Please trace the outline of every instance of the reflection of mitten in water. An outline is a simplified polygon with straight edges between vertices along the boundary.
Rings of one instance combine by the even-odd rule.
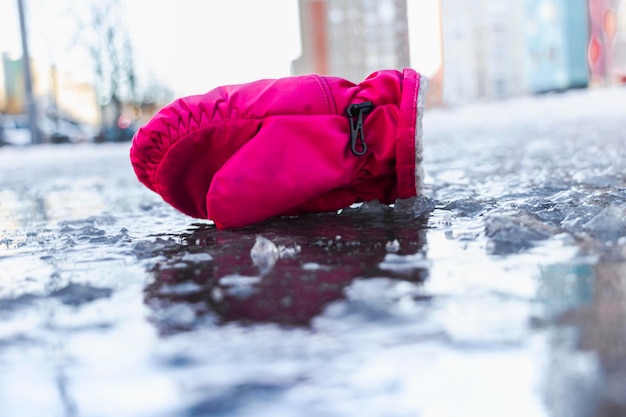
[[[387,70],[376,72],[357,85],[339,78],[313,75],[258,81],[246,84],[219,87],[205,94],[178,99],[161,110],[135,135],[131,149],[131,160],[139,180],[180,211],[194,217],[213,219],[219,228],[241,227],[278,215],[290,215],[338,210],[356,202],[376,200],[389,204],[397,199],[416,196],[422,183],[421,164],[422,158],[421,121],[426,83],[420,75],[410,68],[403,71]]]
[[[166,260],[150,271],[154,279],[144,288],[145,302],[152,310],[151,319],[164,335],[204,326],[207,322],[224,323],[235,321],[243,323],[268,322],[292,326],[306,326],[330,304],[346,298],[345,290],[356,280],[379,279],[420,284],[427,278],[428,270],[423,261],[412,262],[412,267],[397,261],[398,257],[409,260],[422,254],[425,249],[428,220],[424,218],[398,219],[393,215],[362,213],[358,210],[348,210],[339,215],[325,215],[311,216],[295,223],[287,219],[275,218],[258,228],[252,227],[253,233],[225,233],[203,225],[179,236],[168,244]],[[385,247],[385,242],[397,240],[399,251],[391,255]],[[142,253],[142,256],[161,256],[164,249],[157,246],[152,253]],[[352,306],[357,309],[362,307],[357,300]],[[268,236],[256,235],[257,230]]]

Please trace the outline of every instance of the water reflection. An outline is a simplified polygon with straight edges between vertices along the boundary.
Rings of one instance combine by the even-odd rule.
[[[553,326],[548,329],[549,349],[545,381],[546,404],[554,416],[626,416],[626,394],[623,389],[626,384],[626,261],[609,256],[592,265],[562,265],[544,271],[541,279],[545,293],[546,318],[552,317]]]
[[[426,279],[428,271],[424,263],[394,268],[383,262],[391,256],[416,255],[423,258],[427,218],[421,215],[408,220],[394,211],[367,213],[371,206],[366,206],[359,212],[346,212],[339,215],[314,215],[293,219],[275,219],[256,226],[237,231],[220,231],[211,226],[201,225],[180,236],[171,236],[163,258],[152,266],[154,281],[145,288],[145,302],[152,307],[156,324],[164,334],[193,328],[208,319],[221,323],[236,321],[243,323],[270,322],[288,326],[305,326],[331,302],[343,298],[343,289],[358,277],[386,277],[420,283]]]
[[[575,314],[573,321],[580,329],[580,334],[577,345],[578,349],[595,353],[601,367],[602,381],[600,385],[598,415],[609,416],[626,415],[626,393],[624,389],[626,385],[626,261],[602,261],[595,266],[594,293],[591,305]]]

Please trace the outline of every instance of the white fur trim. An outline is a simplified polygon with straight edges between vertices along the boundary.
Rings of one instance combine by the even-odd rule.
[[[420,195],[423,189],[424,174],[423,161],[423,130],[422,119],[425,107],[426,97],[428,89],[428,79],[424,76],[420,74],[420,83],[417,100],[417,113],[415,135],[416,165],[415,170],[417,195]]]

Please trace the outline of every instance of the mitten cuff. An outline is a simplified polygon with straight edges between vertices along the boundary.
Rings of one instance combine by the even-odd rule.
[[[427,84],[426,79],[411,69],[405,69],[403,73],[402,95],[400,105],[400,118],[397,133],[396,166],[398,182],[398,198],[408,198],[416,196],[422,187],[423,179],[423,170],[422,166],[423,154],[423,141],[422,120]]]
[[[425,108],[426,97],[428,90],[428,80],[425,76],[421,75],[419,77],[419,85],[417,103],[417,112],[415,136],[415,167],[416,189],[417,196],[421,194],[423,190],[424,184],[423,149],[424,149],[423,126],[422,121]]]

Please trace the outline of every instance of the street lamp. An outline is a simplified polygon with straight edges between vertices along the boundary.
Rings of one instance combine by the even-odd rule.
[[[31,144],[37,144],[40,142],[39,133],[37,122],[37,108],[33,93],[32,84],[32,78],[30,64],[30,57],[28,49],[27,35],[23,0],[17,0],[19,15],[20,29],[22,48],[22,62],[23,66],[25,90],[26,104],[29,121],[29,126],[31,134]]]

